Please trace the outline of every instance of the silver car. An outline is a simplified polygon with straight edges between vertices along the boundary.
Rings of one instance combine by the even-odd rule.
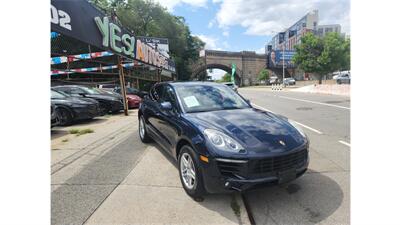
[[[345,73],[346,74],[341,74],[336,77],[335,78],[337,84],[350,84],[351,78],[351,76],[349,74]]]

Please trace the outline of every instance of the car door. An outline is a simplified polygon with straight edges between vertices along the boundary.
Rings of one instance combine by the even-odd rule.
[[[160,121],[161,111],[160,104],[163,91],[163,87],[164,88],[162,84],[158,84],[153,87],[150,92],[150,96],[149,98],[145,100],[146,104],[145,113],[150,130],[151,129],[152,133],[156,135],[158,140],[165,144],[169,145],[167,139],[163,133],[160,126]]]
[[[170,102],[173,109],[162,109],[160,106],[159,124],[160,130],[165,137],[171,151],[171,154],[178,138],[180,120],[179,115],[180,117],[180,112],[177,99],[175,93],[174,89],[169,85],[165,85],[163,89],[163,93],[160,99],[160,104],[163,102]]]

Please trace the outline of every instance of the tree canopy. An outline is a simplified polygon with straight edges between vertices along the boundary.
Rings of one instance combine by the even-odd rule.
[[[346,39],[336,32],[332,32],[321,38],[309,33],[302,37],[300,44],[295,46],[296,52],[292,60],[303,70],[308,73],[316,73],[319,77],[319,82],[321,85],[322,77],[328,73],[340,70],[350,70],[350,39]]]
[[[173,15],[167,11],[167,9],[151,0],[91,0],[95,5],[109,14],[116,15],[118,19],[124,27],[132,31],[137,36],[147,36],[168,38],[169,44],[170,56],[175,61],[178,80],[189,80],[192,72],[189,66],[189,64],[195,61],[199,58],[199,50],[205,47],[205,43],[199,38],[191,34],[190,30],[183,17]]]
[[[258,79],[259,81],[263,81],[261,80],[265,81],[269,79],[269,71],[264,68],[265,69],[263,69],[259,72],[257,80]]]

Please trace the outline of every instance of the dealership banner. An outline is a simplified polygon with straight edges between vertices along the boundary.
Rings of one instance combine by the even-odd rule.
[[[86,0],[51,0],[51,30],[76,39],[86,43],[131,59],[135,59],[147,64],[175,72],[175,64],[168,58],[149,45],[143,43],[127,30],[100,11]]]

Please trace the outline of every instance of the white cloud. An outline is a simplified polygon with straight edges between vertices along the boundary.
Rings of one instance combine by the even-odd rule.
[[[208,28],[212,28],[214,26],[214,22],[216,21],[212,20],[208,23]]]
[[[218,50],[222,50],[222,49],[218,43],[219,39],[214,37],[201,34],[199,35],[194,35],[197,36],[203,41],[206,43],[205,48],[206,49]]]
[[[265,46],[264,46],[260,48],[256,50],[255,51],[255,52],[261,54],[265,54]]]
[[[342,32],[348,33],[350,30],[350,0],[344,0],[267,0],[219,0],[222,1],[221,6],[216,16],[217,22],[221,28],[226,28],[232,26],[238,25],[246,28],[246,34],[251,35],[271,35],[288,27],[300,19],[307,13],[315,9],[319,10],[319,24],[340,24],[342,27]]]
[[[229,35],[229,31],[225,31],[227,30],[223,31],[222,35],[223,33],[223,37],[224,36],[228,37]]]
[[[174,8],[175,7],[182,4],[186,4],[195,7],[206,7],[207,5],[207,0],[155,0],[155,1],[160,3],[160,4],[168,9],[168,11],[172,12]]]

